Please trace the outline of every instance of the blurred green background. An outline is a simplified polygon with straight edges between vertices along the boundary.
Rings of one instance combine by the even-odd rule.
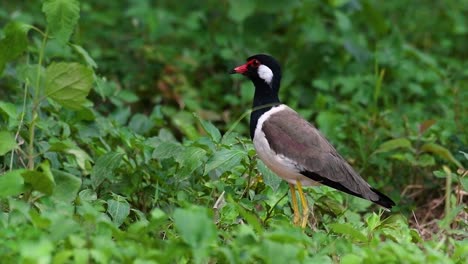
[[[264,170],[257,171],[248,135],[248,117],[240,118],[252,107],[253,85],[243,77],[228,75],[229,70],[255,53],[269,53],[282,63],[283,75],[280,98],[320,129],[346,159],[374,186],[394,199],[398,205],[396,211],[405,215],[412,227],[416,226],[413,215],[425,223],[444,217],[443,199],[451,192],[452,206],[466,202],[467,179],[456,169],[468,166],[468,91],[468,0],[373,1],[369,0],[287,1],[234,0],[224,1],[164,1],[130,0],[125,1],[81,1],[79,21],[70,41],[81,48],[51,38],[47,42],[43,63],[47,65],[56,61],[75,61],[94,69],[94,83],[86,109],[78,111],[62,109],[52,102],[45,103],[39,113],[43,123],[38,124],[36,163],[49,160],[52,168],[72,174],[83,180],[78,198],[85,202],[89,189],[97,200],[125,203],[131,209],[119,223],[127,227],[137,219],[155,217],[152,208],[161,208],[171,220],[160,225],[172,233],[172,214],[176,207],[194,205],[211,206],[221,193],[240,195],[241,209],[231,204],[229,211],[222,211],[218,232],[231,232],[237,217],[247,218],[243,209],[257,216],[257,205],[264,202],[271,212],[258,213],[265,218],[290,216],[286,203],[272,204],[287,188],[269,179],[257,180],[246,193],[245,187],[250,185],[251,176],[266,174]],[[13,103],[20,110],[24,95],[22,88],[25,77],[18,65],[36,63],[42,37],[35,32],[29,34],[27,55],[7,64],[0,78],[0,101]],[[41,9],[43,1],[1,1],[0,28],[12,21],[20,21],[45,31],[47,24]],[[126,156],[109,169],[115,174],[101,186],[96,186],[90,165],[110,152]],[[343,204],[350,197],[328,191],[310,190],[324,221],[322,228],[328,230],[325,208],[332,206],[321,198],[331,196],[334,203]],[[223,134],[230,129],[236,133],[229,144],[216,144],[216,127]],[[83,156],[60,153],[57,141],[69,142],[67,146],[84,152]],[[13,133],[16,129],[2,107],[0,114],[0,125]],[[241,151],[238,158],[218,162],[227,152]],[[215,163],[226,168],[211,173],[204,165]],[[116,217],[102,202],[97,212]],[[420,235],[428,238],[439,229],[431,226]],[[452,211],[466,221],[466,207]],[[11,156],[4,156],[1,171],[7,171]],[[447,184],[446,171],[452,171],[454,179]],[[350,200],[360,212],[368,208]],[[14,160],[15,168],[21,167],[21,161]],[[174,250],[183,254],[195,256],[180,249]],[[337,261],[329,251],[322,253]],[[26,114],[26,126],[32,118]],[[21,136],[28,139],[27,133],[22,131]],[[349,221],[360,218],[347,216]],[[462,226],[466,236],[466,222]],[[217,235],[233,238],[225,233]],[[187,217],[182,212],[178,219]],[[371,244],[368,252],[375,250]]]

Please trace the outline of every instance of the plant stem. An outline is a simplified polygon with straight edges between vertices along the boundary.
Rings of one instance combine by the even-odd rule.
[[[26,106],[27,98],[29,83],[29,79],[26,79],[26,80],[24,84],[24,88],[23,105],[19,123],[16,134],[15,135],[15,141],[18,142],[19,133],[20,133],[24,121],[24,117],[26,112]],[[13,164],[15,151],[14,149],[11,153],[10,165],[9,168],[11,172],[13,169]],[[21,150],[19,147],[19,151],[21,151]]]
[[[446,178],[445,195],[445,217],[447,218],[450,213],[451,208],[450,203],[451,189],[452,181],[452,177],[450,169],[448,167],[444,166],[443,168],[446,174]],[[450,227],[450,222],[449,225]]]
[[[34,168],[34,157],[35,159],[34,150],[34,146],[35,128],[36,122],[38,118],[38,107],[41,101],[39,100],[41,92],[40,86],[41,82],[41,67],[43,62],[45,47],[47,42],[48,36],[48,29],[46,29],[43,38],[39,52],[39,57],[37,69],[35,88],[34,96],[33,101],[32,114],[31,112],[32,118],[31,123],[29,129],[29,135],[28,158],[28,169],[33,170]]]

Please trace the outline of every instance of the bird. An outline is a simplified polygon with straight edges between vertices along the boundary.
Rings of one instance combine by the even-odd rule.
[[[315,126],[301,117],[296,111],[281,102],[278,95],[282,76],[281,67],[277,60],[268,54],[257,54],[247,58],[246,63],[232,69],[229,73],[243,75],[252,81],[255,88],[253,102],[253,106],[250,118],[250,135],[257,155],[268,168],[288,183],[294,215],[293,221],[294,225],[304,228],[307,226],[309,211],[307,200],[304,195],[303,186],[325,185],[346,193],[368,200],[381,206],[388,210],[395,206],[395,202],[387,196],[369,185],[337,151]],[[296,195],[295,187],[297,187],[302,208],[302,214],[300,214]]]

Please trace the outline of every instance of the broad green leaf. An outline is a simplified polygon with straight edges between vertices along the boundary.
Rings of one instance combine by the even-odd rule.
[[[258,170],[262,175],[264,183],[271,188],[272,188],[273,191],[277,191],[278,187],[279,187],[282,180],[282,179],[270,170],[262,161],[258,159],[257,162],[257,168]]]
[[[367,226],[370,231],[374,230],[377,227],[381,224],[380,217],[376,213],[372,213],[369,217],[366,218]]]
[[[291,263],[291,260],[297,260],[292,262],[298,263],[297,257],[303,249],[302,249],[294,244],[290,243],[285,243],[269,240],[264,240],[260,245],[260,250],[261,254],[260,256],[263,261],[262,263]]]
[[[206,263],[206,257],[209,253],[209,246],[216,243],[216,229],[212,219],[208,214],[207,209],[202,207],[195,206],[185,209],[177,208],[173,214],[175,227],[182,239],[184,241],[191,247],[194,255],[195,263]]]
[[[248,17],[254,13],[256,5],[256,1],[244,0],[230,0],[229,3],[230,7],[228,13],[229,18],[238,23],[242,22],[243,21]]]
[[[45,14],[50,32],[52,36],[56,37],[60,42],[65,43],[69,40],[73,32],[78,20],[80,16],[80,9],[79,2],[75,0],[47,0],[43,2],[42,10]]]
[[[341,259],[340,263],[343,264],[359,264],[363,263],[363,257],[351,253],[347,253],[349,254],[344,255]]]
[[[206,152],[204,149],[197,147],[188,147],[184,149],[175,157],[175,158],[178,163],[180,164],[180,168],[179,173],[181,176],[185,176],[189,175],[196,169],[202,165],[206,159]]]
[[[211,123],[202,119],[201,118],[201,117],[194,113],[195,118],[197,119],[204,130],[214,142],[219,142],[221,138],[221,134],[219,130]]]
[[[153,159],[157,159],[161,160],[171,158],[183,151],[183,146],[177,143],[168,141],[165,141],[158,144],[152,154]]]
[[[38,69],[39,71],[39,77],[42,83],[40,84],[42,85],[44,84],[45,74],[45,69],[42,65],[34,64],[18,64],[16,67],[16,76],[17,80],[26,84],[30,84],[35,83],[36,80],[38,76]]]
[[[193,140],[197,139],[199,136],[199,134],[195,126],[193,118],[193,115],[187,112],[181,111],[177,112],[174,116],[173,114],[172,120],[174,124],[188,139]]]
[[[336,21],[337,25],[340,29],[344,31],[348,31],[351,28],[352,24],[350,17],[343,12],[336,10],[334,14],[335,14]]]
[[[15,105],[9,102],[1,101],[0,102],[0,117],[3,112],[7,118],[5,119],[8,120],[8,125],[11,129],[11,127],[15,127],[18,123],[18,115],[17,110]]]
[[[441,171],[433,171],[434,176],[438,178],[446,178],[447,176],[447,174],[445,172]]]
[[[89,202],[98,200],[97,199],[97,194],[94,190],[90,189],[85,189],[81,191],[80,191],[78,195],[81,200]]]
[[[151,219],[152,221],[156,220],[160,220],[168,218],[165,212],[159,208],[154,208],[150,213]]]
[[[77,263],[83,264],[89,262],[90,256],[90,251],[87,250],[89,249],[81,248],[75,248],[73,251],[73,258],[76,264]]]
[[[335,135],[335,137],[338,137],[339,133],[341,133],[340,128],[339,130],[340,125],[344,122],[343,116],[341,114],[331,111],[322,111],[317,114],[316,122],[322,133],[326,135],[331,136]]]
[[[14,136],[7,131],[0,131],[0,156],[2,156],[14,149],[16,148],[17,144],[15,139]]]
[[[332,223],[334,224],[330,224],[331,230],[335,233],[346,235],[348,235],[352,238],[358,241],[362,242],[366,242],[367,240],[366,236],[361,232],[350,224],[346,223]]]
[[[40,239],[34,241],[32,240],[24,240],[19,246],[19,250],[22,262],[23,263],[50,263],[50,257],[52,253],[55,249],[54,245],[51,240],[50,240],[45,237],[41,237]]]
[[[131,129],[136,133],[140,134],[144,134],[148,132],[154,125],[153,121],[147,116],[143,114],[137,113],[132,116],[128,126]]]
[[[70,140],[60,140],[56,138],[51,138],[49,141],[50,147],[49,151],[61,152],[69,154],[74,156],[78,165],[82,170],[86,171],[87,169],[87,164],[88,164],[93,161],[91,157],[82,149],[77,146],[76,143]]]
[[[234,200],[230,194],[228,194],[226,198],[227,202],[231,204],[234,204],[237,208],[237,210],[242,217],[242,218],[246,220],[249,225],[253,227],[253,228],[257,234],[262,234],[264,230],[260,221],[256,214],[252,211],[250,210],[246,210],[245,206],[244,206],[240,203]]]
[[[112,218],[112,221],[118,226],[120,226],[125,220],[128,216],[130,212],[130,206],[128,202],[126,200],[119,196],[117,196],[117,200],[112,199],[108,200],[107,201],[107,211]]]
[[[421,148],[422,151],[426,152],[430,152],[434,154],[447,161],[451,162],[459,168],[463,167],[459,161],[455,159],[449,150],[442,146],[438,144],[434,143],[425,143]]]
[[[87,65],[95,69],[99,68],[98,67],[96,63],[86,50],[82,47],[78,45],[74,44],[71,44],[71,47],[83,58]]]
[[[25,182],[31,185],[33,189],[41,192],[47,195],[51,195],[54,192],[55,184],[54,178],[47,160],[39,165],[40,170],[34,170],[24,171],[22,174]]]
[[[5,197],[17,195],[23,192],[24,182],[24,178],[20,175],[26,170],[22,169],[17,169],[19,170],[15,170],[5,173],[4,175],[0,175],[0,197],[4,198]]]
[[[210,158],[205,166],[205,174],[206,174],[215,169],[220,169],[223,171],[227,171],[240,164],[241,160],[246,156],[246,152],[236,149],[223,149],[214,153]]]
[[[393,139],[385,142],[380,145],[379,148],[373,153],[382,153],[387,152],[400,148],[412,148],[411,143],[408,139],[404,138],[396,138],[398,139]]]
[[[466,160],[467,159],[468,161],[468,153],[462,151],[458,151],[463,154]]]
[[[380,226],[385,227],[399,226],[399,223],[403,223],[403,224],[407,225],[407,220],[403,215],[399,214],[393,214],[388,217],[384,219],[381,220]]]
[[[332,198],[325,195],[321,197],[316,201],[322,204],[328,212],[333,214],[337,216],[342,214],[344,213],[346,209],[344,208],[343,204],[338,201],[337,200]]]
[[[3,71],[6,63],[16,58],[22,54],[27,48],[28,42],[27,34],[31,26],[23,23],[14,21],[6,25],[3,31],[4,33],[4,38],[0,40],[0,76]]]
[[[114,170],[119,167],[120,163],[124,154],[115,152],[110,152],[98,158],[92,170],[90,175],[91,181],[93,188],[97,188],[105,179],[112,179],[113,177]]]
[[[81,108],[86,101],[86,97],[89,93],[93,83],[93,71],[86,67],[77,63],[70,63],[61,62],[57,63],[53,63],[46,69],[45,92],[47,96],[65,107],[76,110]]]
[[[81,179],[72,174],[66,172],[53,169],[54,177],[56,185],[53,195],[54,199],[67,203],[74,201],[80,189],[81,185]]]

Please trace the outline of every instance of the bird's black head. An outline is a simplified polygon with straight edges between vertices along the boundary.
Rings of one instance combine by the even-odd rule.
[[[255,84],[256,88],[262,87],[265,83],[272,90],[277,93],[279,89],[281,78],[281,68],[278,62],[271,56],[264,54],[258,54],[247,58],[247,63],[246,63],[235,68],[230,73],[238,73],[248,77]]]
[[[259,118],[266,112],[276,105],[280,104],[280,101],[278,97],[278,93],[281,79],[281,69],[279,63],[271,56],[263,54],[258,54],[247,58],[247,63],[246,63],[235,68],[230,72],[241,74],[249,78],[253,83],[255,87],[255,90],[253,102],[253,110],[251,114],[250,131],[251,138],[253,138]]]

